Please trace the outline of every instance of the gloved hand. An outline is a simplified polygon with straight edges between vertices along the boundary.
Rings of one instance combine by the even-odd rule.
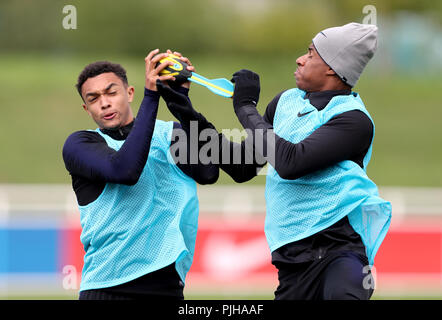
[[[193,107],[190,101],[187,96],[179,92],[164,84],[158,80],[156,84],[158,92],[164,99],[169,110],[181,124],[183,127],[187,127],[190,125],[190,121],[198,121],[199,130],[210,128],[215,129],[215,127],[209,122],[206,119],[202,114],[197,112]]]
[[[259,75],[249,70],[243,69],[233,74],[232,82],[235,83],[233,98],[233,103],[235,111],[236,112],[242,107],[246,105],[252,105],[256,107],[259,99],[260,90],[260,86]]]

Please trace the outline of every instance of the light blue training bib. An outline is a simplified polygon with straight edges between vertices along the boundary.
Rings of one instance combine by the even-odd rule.
[[[367,176],[366,169],[371,157],[373,139],[367,153],[363,160],[364,168],[349,160],[343,161],[329,167],[304,176],[295,180],[288,180],[281,178],[273,167],[269,164],[266,182],[266,206],[265,233],[271,252],[288,243],[300,240],[316,233],[328,227],[347,216],[352,227],[360,235],[365,246],[369,263],[373,264],[376,253],[386,234],[390,224],[391,216],[391,204],[379,197],[377,186]],[[281,95],[274,118],[274,132],[279,136],[293,143],[298,143],[310,135],[317,129],[335,116],[350,110],[359,110],[363,112],[373,121],[358,94],[342,95],[333,97],[326,107],[319,112],[305,97],[305,92],[296,88],[287,91]],[[298,112],[308,115],[298,117]]]
[[[169,150],[173,126],[173,122],[156,121],[148,159],[138,182],[132,186],[119,184],[107,183],[101,195],[93,202],[85,206],[79,206],[82,230],[81,239],[85,252],[80,290],[94,289],[114,286],[127,282],[176,262],[176,269],[183,282],[192,263],[197,230],[199,208],[197,194],[196,183],[179,169],[175,164]],[[124,141],[114,140],[97,129],[96,131],[104,138],[111,149],[119,150]]]

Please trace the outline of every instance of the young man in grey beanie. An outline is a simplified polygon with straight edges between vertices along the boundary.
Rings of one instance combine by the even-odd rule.
[[[374,257],[389,227],[391,214],[391,204],[379,197],[377,187],[366,175],[366,168],[370,159],[374,134],[374,124],[359,95],[352,91],[365,66],[372,57],[377,47],[377,26],[351,23],[343,26],[326,29],[317,34],[308,48],[308,52],[296,60],[298,67],[294,74],[297,87],[280,93],[269,104],[262,118],[256,110],[260,89],[259,76],[251,71],[242,70],[232,75],[235,86],[233,102],[235,112],[244,129],[251,129],[255,138],[272,137],[266,141],[255,141],[255,150],[267,159],[269,164],[266,183],[266,211],[265,232],[272,255],[272,262],[278,269],[279,285],[275,293],[275,299],[369,299],[373,292],[374,284],[370,272]],[[255,165],[219,165],[238,182],[246,181],[254,177],[261,166]]]
[[[371,156],[374,133],[374,124],[359,95],[352,90],[367,63],[374,54],[377,44],[377,26],[350,23],[344,26],[326,29],[316,35],[308,48],[308,52],[296,60],[298,67],[295,73],[297,88],[281,92],[269,103],[263,118],[256,109],[260,91],[259,75],[245,69],[235,73],[232,80],[235,84],[233,99],[234,110],[241,124],[252,132],[242,144],[232,143],[220,133],[220,167],[237,182],[244,182],[254,178],[267,160],[269,164],[266,183],[266,211],[265,231],[272,257],[272,262],[278,269],[279,285],[275,293],[275,299],[369,299],[373,292],[374,284],[370,272],[374,257],[389,227],[392,205],[379,197],[377,187],[368,177],[365,171]],[[190,104],[179,106],[167,103],[173,114],[193,110]],[[232,155],[238,154],[236,149],[241,149],[242,162],[232,161]],[[252,163],[248,162],[246,154],[250,154],[250,140],[254,155]],[[230,154],[230,163],[224,162],[226,153]]]

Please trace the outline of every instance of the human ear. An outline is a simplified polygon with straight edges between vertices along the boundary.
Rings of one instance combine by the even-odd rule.
[[[332,69],[329,67],[330,68],[326,71],[326,75],[336,75],[336,72]]]
[[[128,98],[129,102],[132,102],[133,101],[134,93],[134,87],[132,86],[128,86],[127,90]]]
[[[83,109],[91,116],[91,114],[88,108],[85,104],[82,104]]]

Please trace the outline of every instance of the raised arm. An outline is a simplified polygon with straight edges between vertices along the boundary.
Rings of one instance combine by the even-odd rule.
[[[373,135],[373,126],[370,119],[362,112],[356,110],[343,113],[333,118],[313,132],[310,136],[298,143],[292,143],[274,134],[272,125],[261,117],[256,108],[259,94],[259,79],[249,71],[243,71],[236,74],[236,81],[235,90],[239,89],[237,98],[234,102],[235,112],[240,122],[245,129],[250,129],[256,139],[264,139],[262,144],[253,143],[257,153],[264,155],[280,176],[285,179],[295,179],[337,163],[344,160],[352,160],[369,148]],[[272,110],[274,106],[269,105],[264,118],[273,119]]]
[[[170,63],[166,62],[157,67],[155,64],[167,54],[157,54],[159,50],[154,50],[145,58],[146,68],[146,79],[144,97],[138,113],[137,118],[131,131],[121,148],[117,151],[109,147],[101,136],[97,133],[82,131],[76,132],[69,136],[64,145],[63,150],[63,157],[67,170],[73,175],[77,175],[91,180],[132,185],[136,183],[139,178],[147,160],[151,141],[158,109],[159,95],[156,91],[156,79],[164,80],[171,79],[171,76],[158,76],[159,72]]]

